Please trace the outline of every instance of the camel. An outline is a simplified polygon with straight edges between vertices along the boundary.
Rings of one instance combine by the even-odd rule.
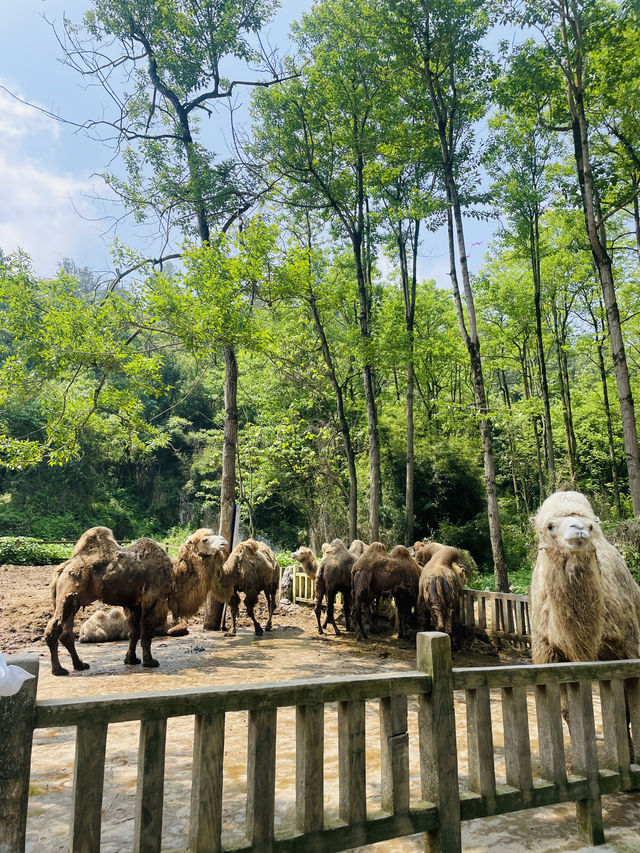
[[[316,577],[316,600],[315,611],[319,633],[323,635],[323,630],[329,623],[333,626],[336,636],[341,634],[335,621],[334,606],[337,593],[341,593],[343,597],[346,630],[350,631],[351,585],[351,571],[356,558],[346,547],[342,539],[336,538],[330,543],[325,543],[322,547],[323,555],[318,567]],[[324,626],[321,626],[321,612],[322,600],[326,595],[327,611]]]
[[[55,569],[51,584],[54,613],[46,628],[44,637],[50,651],[53,675],[67,675],[68,671],[60,663],[58,652],[59,641],[70,654],[75,671],[88,669],[89,665],[81,660],[76,651],[72,625],[79,609],[99,599],[107,604],[123,606],[127,611],[130,631],[129,646],[124,663],[130,665],[141,663],[135,652],[140,639],[144,667],[157,667],[159,662],[151,656],[151,641],[155,633],[164,625],[168,610],[168,597],[173,581],[173,572],[170,558],[159,544],[148,538],[141,538],[125,548],[118,545],[111,530],[105,527],[95,527],[86,531],[77,542],[69,559]]]
[[[227,636],[236,636],[236,622],[240,599],[238,593],[245,592],[244,602],[247,612],[253,623],[256,635],[263,635],[263,630],[254,615],[254,608],[260,592],[264,592],[268,606],[268,619],[264,630],[271,631],[273,613],[275,609],[275,601],[280,579],[280,566],[271,549],[265,544],[252,539],[237,544],[224,564],[221,571],[215,573],[211,588],[214,598],[231,606],[232,627]]]
[[[168,599],[168,605],[175,622],[187,619],[196,614],[205,601],[215,582],[215,578],[220,575],[225,560],[229,555],[228,541],[208,528],[200,528],[190,535],[178,550],[177,557],[173,564],[174,578]],[[170,628],[175,634],[176,629]]]
[[[422,569],[419,582],[418,611],[419,630],[435,630],[447,633],[453,641],[457,641],[457,630],[459,622],[460,601],[464,584],[464,571],[458,562],[459,554],[458,549],[448,546],[439,545]]]
[[[425,566],[438,550],[446,546],[443,545],[437,542],[421,540],[416,542],[413,547],[413,556],[421,567]]]
[[[351,554],[353,554],[354,558],[357,559],[362,555],[368,546],[363,540],[358,539],[354,539],[350,544],[348,549]]]
[[[397,544],[389,554],[382,543],[376,542],[369,545],[366,551],[354,564],[352,570],[352,588],[353,600],[351,619],[356,627],[356,640],[368,638],[362,623],[362,605],[368,606],[381,595],[392,595],[395,601],[398,618],[398,639],[408,639],[408,620],[412,610],[417,604],[420,568],[406,547]]]
[[[576,491],[555,492],[544,501],[533,520],[538,534],[538,555],[531,582],[530,607],[533,663],[631,659],[640,658],[640,589],[633,578],[621,554],[605,538],[598,519],[586,497]],[[563,684],[561,692],[564,719],[569,723],[566,688]],[[629,732],[629,750],[633,761],[635,749]],[[625,695],[629,723],[629,698]]]
[[[122,607],[113,607],[108,610],[97,610],[81,625],[78,636],[79,643],[96,643],[128,639],[130,630],[128,616]]]
[[[531,601],[532,659],[537,663],[636,658],[640,656],[640,589],[631,575],[621,554],[604,537],[599,521],[586,497],[575,491],[554,493],[544,501],[533,521],[538,534],[538,556],[531,581]]]

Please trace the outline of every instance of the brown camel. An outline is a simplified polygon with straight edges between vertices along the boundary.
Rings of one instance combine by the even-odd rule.
[[[90,667],[80,659],[75,648],[73,623],[79,609],[97,600],[124,607],[128,615],[130,630],[129,645],[124,664],[137,664],[136,647],[140,639],[144,666],[157,667],[159,662],[152,658],[150,649],[153,636],[164,625],[168,610],[168,597],[173,581],[171,560],[162,547],[151,539],[141,538],[125,548],[119,546],[108,527],[94,527],[85,532],[74,547],[71,557],[55,570],[51,584],[54,613],[46,628],[44,637],[50,651],[53,675],[67,675],[68,671],[61,666],[58,654],[58,642],[69,651],[75,671]]]
[[[377,542],[371,544],[360,558],[354,563],[352,571],[352,587],[353,601],[351,619],[355,627],[357,640],[368,638],[362,623],[362,606],[368,606],[377,598],[383,595],[389,595],[394,598],[398,617],[398,637],[408,639],[408,621],[412,610],[417,604],[420,568],[405,546],[396,545],[389,554],[382,543]]]

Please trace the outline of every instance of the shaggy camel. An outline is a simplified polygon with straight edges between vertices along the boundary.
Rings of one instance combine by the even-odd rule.
[[[430,560],[438,550],[446,546],[436,542],[422,540],[415,542],[413,549],[413,556],[421,567],[424,567]]]
[[[535,517],[534,522],[538,535],[538,556],[531,582],[531,601],[532,658],[534,663],[640,658],[640,589],[631,575],[621,554],[604,537],[598,520],[586,496],[574,491],[554,493],[544,501]]]
[[[211,589],[216,600],[229,604],[232,618],[232,627],[228,635],[235,636],[237,615],[240,601],[239,592],[245,592],[244,604],[248,614],[252,621],[256,635],[263,635],[263,630],[254,615],[254,608],[260,592],[264,592],[268,606],[268,619],[264,630],[271,630],[273,613],[275,609],[275,601],[280,579],[280,567],[271,549],[264,543],[249,539],[238,544],[225,562],[221,572],[215,574]]]
[[[417,604],[420,568],[406,547],[398,545],[388,554],[383,544],[377,542],[370,544],[362,556],[354,563],[352,571],[352,587],[353,601],[351,619],[355,627],[357,640],[368,638],[362,623],[362,605],[368,606],[377,598],[383,595],[389,595],[394,598],[397,610],[399,638],[408,638],[408,620],[412,610]]]
[[[190,535],[178,550],[177,557],[173,564],[174,578],[168,601],[169,608],[175,620],[187,619],[196,614],[213,588],[216,579],[221,573],[224,562],[229,553],[227,540],[216,534],[209,528],[200,528]]]
[[[459,619],[460,600],[464,586],[464,571],[458,562],[460,554],[456,548],[441,545],[434,549],[433,555],[422,569],[419,582],[418,607],[418,620],[420,629],[441,631],[450,635],[452,642],[457,642]]]
[[[321,635],[328,624],[332,625],[337,636],[341,633],[335,622],[334,609],[336,594],[341,593],[343,597],[343,608],[346,626],[346,630],[350,631],[351,587],[351,572],[356,558],[346,547],[342,539],[336,538],[330,543],[325,543],[322,548],[323,554],[316,575],[316,600],[315,611],[318,627],[318,631]],[[326,595],[327,611],[324,626],[321,626],[321,618],[322,600]]]
[[[68,671],[61,666],[58,654],[58,643],[62,643],[69,653],[75,670],[85,670],[90,666],[80,659],[75,648],[73,625],[78,609],[96,600],[125,607],[128,614],[130,631],[129,645],[124,664],[137,664],[136,647],[140,639],[144,666],[157,667],[159,662],[152,658],[150,649],[153,636],[165,623],[168,610],[168,597],[173,581],[171,560],[160,545],[150,539],[142,538],[126,548],[120,547],[114,538],[111,530],[105,527],[94,527],[85,532],[74,547],[71,558],[55,569],[51,585],[55,613],[46,628],[44,637],[50,651],[53,675],[67,675]]]
[[[362,555],[368,546],[365,542],[359,539],[354,539],[350,544],[348,550],[352,554],[356,560]]]
[[[97,643],[129,639],[129,622],[126,612],[120,607],[113,607],[108,610],[99,610],[93,613],[80,627],[78,638],[79,642],[88,643]]]
[[[532,661],[538,663],[628,659],[640,657],[640,589],[631,575],[621,554],[604,537],[598,520],[586,496],[574,491],[555,493],[544,501],[533,520],[538,534],[538,556],[531,581],[530,612],[532,639]],[[563,716],[569,724],[566,686],[561,684]],[[637,749],[628,731],[629,751],[632,762]],[[625,691],[627,723],[629,723],[629,698]]]

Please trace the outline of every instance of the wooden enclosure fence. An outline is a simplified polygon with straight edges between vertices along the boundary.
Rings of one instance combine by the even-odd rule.
[[[26,681],[18,695],[0,700],[0,853],[23,853],[27,837],[31,747],[35,730],[72,727],[76,730],[72,804],[69,815],[69,850],[73,853],[100,851],[107,727],[121,721],[140,720],[133,851],[161,851],[164,783],[172,767],[165,767],[167,720],[192,715],[194,724],[188,823],[184,828],[190,850],[200,853],[225,850],[323,853],[423,832],[428,850],[459,853],[462,821],[567,801],[576,802],[579,831],[591,845],[603,842],[601,794],[640,788],[640,767],[633,762],[633,750],[640,754],[640,661],[452,669],[449,636],[425,632],[417,636],[417,667],[415,671],[242,686],[218,687],[66,700],[36,700],[36,679]],[[223,781],[225,773],[225,714],[247,711],[245,844],[228,844],[222,833]],[[275,833],[277,711],[295,707],[295,817]],[[367,800],[369,775],[365,733],[368,708],[373,700],[378,705],[380,786],[376,803]],[[337,781],[325,772],[324,708],[336,702],[338,725]],[[338,818],[329,821],[324,811],[323,786],[331,784],[338,787]],[[14,657],[10,661],[37,673],[37,657]],[[561,697],[566,698],[571,734],[562,726]],[[409,755],[418,756],[418,780],[411,779]],[[466,755],[466,774],[458,768],[462,754]],[[630,731],[627,726],[625,695],[630,715]]]
[[[530,648],[530,638],[529,601],[528,596],[508,593],[503,593],[465,588],[463,592],[460,609],[460,624],[464,632],[488,641],[498,646],[503,641],[507,641],[524,649]],[[293,602],[315,603],[315,581],[305,573],[293,570]]]

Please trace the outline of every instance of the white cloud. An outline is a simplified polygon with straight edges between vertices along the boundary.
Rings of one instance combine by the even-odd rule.
[[[11,96],[4,88],[0,88],[0,136],[6,140],[16,140],[35,133],[44,133],[51,137],[59,137],[60,130],[56,120],[42,112],[38,105],[30,106],[26,103]]]
[[[0,210],[0,247],[9,253],[20,247],[30,255],[36,271],[43,276],[54,273],[58,261],[67,256],[85,260],[87,242],[99,243],[98,225],[82,218],[79,213],[90,216],[92,212],[90,201],[84,197],[95,192],[94,182],[66,174],[57,173],[44,164],[33,159],[23,159],[0,152],[0,196],[3,200]],[[78,258],[78,251],[84,256]]]

